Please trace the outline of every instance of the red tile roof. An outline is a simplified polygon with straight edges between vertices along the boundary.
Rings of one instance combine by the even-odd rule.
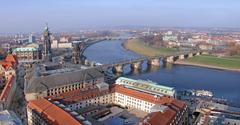
[[[64,111],[64,110],[53,104],[46,99],[42,98],[35,100],[29,102],[28,105],[29,108],[38,112],[39,113],[48,120],[49,123],[53,125],[81,125],[81,123],[74,118],[68,113]]]
[[[0,63],[0,65],[2,65],[6,71],[8,69],[11,67],[13,67],[13,64],[10,62],[5,61],[1,60]]]
[[[168,125],[173,121],[176,116],[177,113],[183,111],[186,106],[186,103],[182,101],[175,99],[171,97],[161,97],[155,98],[154,95],[148,94],[149,93],[144,93],[139,91],[126,88],[120,85],[117,85],[113,88],[115,88],[115,92],[116,92],[133,97],[139,99],[150,102],[156,104],[158,104],[168,106],[168,108],[163,112],[154,112],[149,114],[143,121],[147,121],[147,123],[142,123],[145,125],[149,125],[149,123],[152,125]]]
[[[150,125],[148,124],[149,122],[151,125],[170,125],[170,124],[174,119],[177,113],[173,110],[169,108],[170,109],[168,109],[162,113],[163,112],[155,112],[150,114],[149,116],[149,120],[147,121],[148,123],[143,123],[145,124],[143,125]]]
[[[60,100],[64,101],[61,103],[67,104],[76,102],[84,100],[91,98],[97,97],[108,94],[111,91],[107,90],[101,91],[97,88],[91,88],[93,89],[89,89],[83,90],[85,89],[79,89],[63,93],[56,95],[56,97],[47,97],[50,98],[53,100]]]
[[[11,76],[9,80],[7,82],[0,96],[0,100],[5,101],[6,100],[13,85],[14,79],[16,77],[12,76]]]
[[[6,70],[11,67],[14,68],[16,68],[16,66],[18,62],[16,56],[12,55],[13,54],[8,54],[5,59],[0,61],[0,65],[2,65]]]
[[[84,99],[89,98],[87,99],[95,97],[108,93],[115,92],[130,96],[135,98],[139,99],[156,104],[165,105],[169,107],[163,112],[158,112],[150,113],[148,116],[149,119],[147,121],[153,125],[167,125],[171,123],[175,117],[177,113],[182,111],[186,106],[185,102],[179,100],[173,99],[175,98],[165,96],[161,97],[157,97],[157,98],[150,94],[131,89],[125,87],[121,85],[114,85],[114,86],[109,89],[111,90],[100,92],[97,88],[84,91],[80,90],[76,90],[65,93],[60,94],[56,97],[51,99],[59,99],[63,101],[65,103],[71,103],[77,101],[86,100]]]
[[[153,95],[135,90],[127,88],[121,85],[114,85],[114,86],[109,89],[110,90],[103,91],[99,91],[98,88],[97,88],[86,90],[79,89],[64,93],[60,94],[55,97],[48,97],[54,100],[55,99],[59,100],[59,99],[63,101],[63,103],[72,103],[78,101],[86,100],[87,99],[96,97],[109,93],[116,92],[133,97],[149,102],[156,104],[166,104],[164,105],[171,104],[175,106],[179,108],[177,109],[182,109],[186,106],[185,102],[178,100],[175,99],[171,97],[166,96],[158,97],[157,98]]]
[[[158,97],[157,98],[150,94],[146,93],[131,89],[127,88],[123,87],[125,86],[119,85],[115,85],[114,90],[116,92],[126,95],[133,97],[149,102],[156,104],[166,104],[171,102],[176,99],[169,97],[166,96]]]
[[[18,63],[17,58],[15,55],[9,54],[8,54],[5,59],[5,61],[10,62],[16,64]]]

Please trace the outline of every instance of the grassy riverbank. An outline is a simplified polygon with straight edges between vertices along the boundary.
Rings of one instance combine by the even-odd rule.
[[[135,52],[142,55],[149,56],[164,55],[168,55],[172,54],[177,53],[177,50],[176,49],[168,48],[155,48],[145,44],[144,42],[138,39],[132,39],[124,43],[124,46],[125,48]]]
[[[196,56],[192,58],[186,59],[179,62],[183,64],[185,63],[188,64],[192,64],[196,65],[205,66],[212,67],[210,66],[217,67],[227,69],[240,69],[240,56],[221,57],[212,56],[208,55],[203,55],[199,56]]]
[[[202,56],[197,56],[183,60],[177,61],[176,64],[192,65],[197,66],[205,67],[210,68],[220,69],[229,70],[240,71],[240,55],[236,56],[223,57],[219,57],[208,55],[200,55]],[[167,48],[155,48],[145,44],[145,43],[138,39],[133,39],[124,43],[124,47],[139,54],[147,56],[166,55],[168,55],[173,54],[179,52],[175,49]]]

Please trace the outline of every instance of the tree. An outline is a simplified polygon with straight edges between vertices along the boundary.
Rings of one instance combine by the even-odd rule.
[[[228,49],[229,53],[231,56],[234,55],[240,55],[240,45],[238,45],[234,42],[230,42],[229,44],[228,42]]]
[[[151,35],[146,36],[142,37],[142,41],[143,40],[145,44],[155,47],[160,47],[164,45],[163,43],[164,43],[162,39],[162,36],[160,35],[155,35],[157,36]]]
[[[0,59],[2,59],[6,56],[6,52],[1,46],[0,48]]]

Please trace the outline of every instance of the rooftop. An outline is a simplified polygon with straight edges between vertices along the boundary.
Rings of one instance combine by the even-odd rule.
[[[14,53],[15,51],[18,52],[26,52],[37,51],[37,49],[33,47],[19,47],[21,48],[17,48],[13,49]]]
[[[154,95],[146,93],[131,89],[125,87],[121,85],[117,85],[114,87],[114,91],[119,93],[127,95],[133,97],[143,100],[156,104],[173,104],[180,108],[184,108],[186,106],[185,102],[175,99],[171,97],[161,96],[162,97],[157,97]]]
[[[12,87],[12,85],[14,81],[15,77],[13,76],[11,76],[11,77],[7,82],[1,94],[0,95],[0,99],[1,101],[5,101],[9,95],[9,93]]]
[[[9,67],[15,68],[16,64],[17,66],[18,60],[17,62],[17,57],[11,54],[8,54],[5,58],[4,60],[0,60],[0,65],[1,65],[6,69],[11,68]]]
[[[13,67],[13,64],[10,62],[4,61],[0,61],[0,65],[2,65],[5,70],[11,68],[9,67]]]
[[[123,77],[121,77],[116,80],[116,84],[121,84],[125,86],[127,86],[131,88],[136,89],[143,91],[147,91],[152,93],[156,93],[157,95],[157,93],[161,94],[170,95],[170,96],[174,95],[175,91],[176,90],[172,87],[169,87],[160,85],[157,83],[151,81],[139,80],[135,80]]]
[[[150,114],[149,113],[148,119],[144,125],[149,125],[149,123],[152,125],[169,125],[171,122],[175,117],[177,113],[175,113],[177,112],[169,108],[164,112],[154,112]]]
[[[15,55],[9,54],[8,54],[5,59],[5,61],[13,63],[17,63],[17,57]]]
[[[41,99],[31,101],[28,103],[28,107],[33,110],[37,111],[39,113],[44,117],[53,125],[80,125],[82,124],[78,121],[68,113],[62,109],[43,98],[39,98]]]
[[[82,82],[99,78],[104,77],[104,76],[98,69],[94,68],[89,68],[91,69],[79,70],[71,72],[55,74],[42,77],[34,76],[30,79],[27,87],[26,90],[27,93],[35,92],[39,92],[44,91],[48,89],[62,86],[70,84],[73,84],[78,82]]]
[[[154,95],[136,90],[127,88],[122,85],[118,85],[116,84],[110,87],[110,89],[101,91],[97,86],[94,88],[88,88],[90,89],[85,88],[85,90],[75,90],[68,92],[60,94],[54,97],[49,97],[52,101],[62,105],[69,104],[85,100],[96,97],[115,92],[119,93],[136,98],[142,100],[150,102],[155,104],[155,105],[149,114],[142,121],[144,125],[144,121],[151,124],[163,125],[167,125],[171,123],[172,121],[176,116],[176,114],[185,109],[186,105],[183,101],[181,101],[174,99],[175,98],[165,96],[157,97]],[[58,121],[61,119],[65,119],[63,120],[67,121],[64,117],[71,117],[69,116],[60,116],[63,115],[69,114],[57,106],[52,106],[55,105],[51,103],[46,99],[37,99],[41,101],[30,101],[30,107],[34,107],[34,109],[46,116],[44,117],[51,117],[48,119],[60,119],[54,121]],[[53,114],[57,114],[56,116]],[[72,119],[74,119],[73,116]]]
[[[100,91],[99,88],[95,87],[97,88],[86,89],[86,90],[81,89],[75,90],[68,92],[57,95],[57,97],[53,98],[50,99],[57,100],[61,101],[62,104],[67,104],[82,101],[87,99],[101,96],[109,93],[111,91],[107,90]]]
[[[147,93],[146,93],[132,89],[127,88],[121,85],[114,85],[108,90],[101,91],[97,88],[98,87],[84,90],[75,90],[57,95],[57,97],[51,99],[61,100],[61,103],[66,104],[67,104],[84,100],[104,95],[110,93],[116,92],[133,97],[156,104],[161,104],[159,105],[168,104],[173,104],[180,108],[184,108],[186,104],[183,102],[175,99],[171,97],[161,96],[162,97],[157,97],[154,95]]]
[[[39,48],[39,44],[35,43],[31,43],[27,45],[26,46],[26,47]]]

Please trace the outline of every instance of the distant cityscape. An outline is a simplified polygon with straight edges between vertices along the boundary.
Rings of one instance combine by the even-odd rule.
[[[211,29],[203,30],[189,28],[153,28],[115,29],[94,31],[90,30],[68,33],[52,33],[50,28],[46,26],[42,33],[21,34],[11,35],[0,35],[1,47],[0,76],[0,125],[14,124],[19,125],[47,125],[51,124],[56,125],[132,125],[196,125],[219,124],[236,125],[240,124],[240,105],[238,101],[231,102],[224,98],[215,97],[214,92],[200,88],[179,90],[174,86],[166,86],[151,80],[136,79],[128,78],[127,72],[130,68],[130,72],[142,72],[146,69],[160,67],[168,67],[168,65],[190,65],[217,69],[221,69],[239,72],[240,70],[238,55],[240,54],[240,32],[234,31],[219,30],[215,28]],[[113,41],[115,44],[122,40],[121,46],[125,51],[129,51],[141,54],[141,56],[130,59],[121,60],[106,64],[89,59],[85,52],[90,47],[104,42]],[[234,63],[229,65],[229,60]]]

